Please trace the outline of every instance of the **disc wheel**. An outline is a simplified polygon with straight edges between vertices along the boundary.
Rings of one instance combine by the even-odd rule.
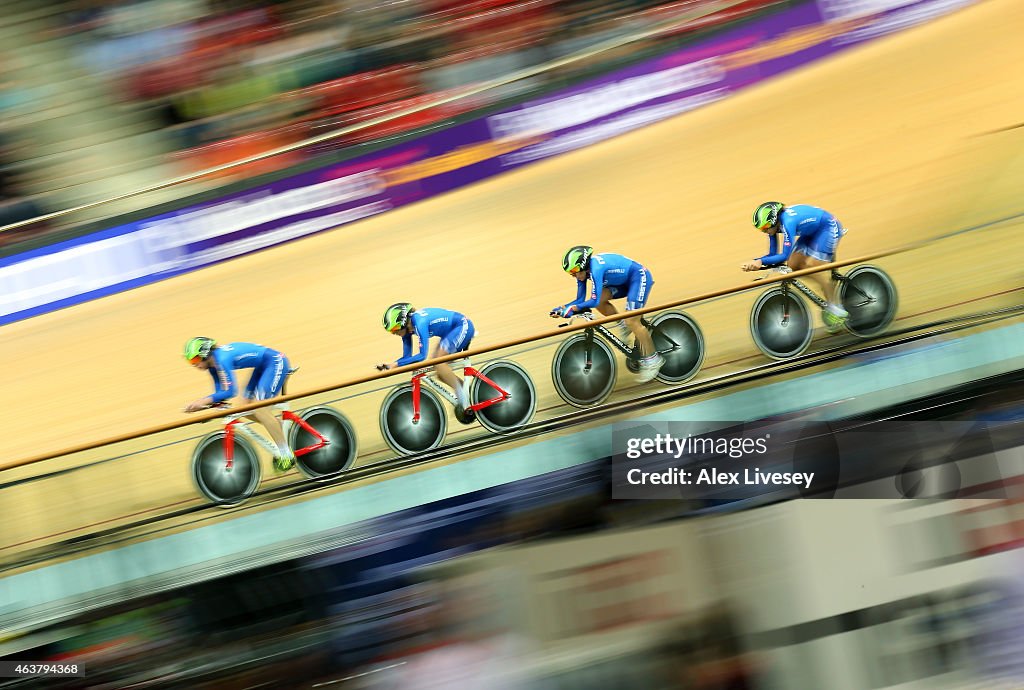
[[[813,334],[813,327],[809,310],[805,302],[790,291],[784,291],[780,286],[768,290],[760,295],[752,308],[750,320],[750,328],[753,339],[758,348],[768,357],[778,360],[784,360],[797,356],[805,351],[810,344]]]
[[[255,493],[259,486],[261,478],[261,466],[254,447],[245,439],[234,434],[232,465],[228,468],[225,453],[225,440],[228,434],[224,431],[218,431],[201,439],[193,454],[191,461],[191,472],[193,481],[200,493],[218,506],[228,508],[241,504]]]
[[[849,314],[846,324],[847,330],[859,337],[869,337],[882,332],[892,323],[898,308],[898,298],[894,283],[885,272],[875,266],[863,265],[852,269],[840,284],[839,297],[844,308]]]
[[[443,405],[438,396],[426,387],[420,388],[420,420],[413,422],[414,413],[412,397],[413,388],[412,384],[406,384],[391,391],[382,404],[380,414],[380,427],[386,443],[399,455],[411,455],[428,451],[438,447],[444,440],[447,429],[447,419]]]
[[[326,439],[329,443],[321,448],[296,456],[296,463],[301,473],[308,478],[320,480],[328,480],[336,478],[351,467],[357,457],[357,446],[354,429],[346,417],[333,408],[326,406],[319,406],[300,412],[299,417]],[[289,447],[297,450],[317,445],[321,440],[297,424],[293,424],[289,432]]]
[[[517,364],[509,361],[493,361],[481,369],[481,373],[510,395],[507,399],[476,411],[476,419],[487,429],[496,433],[507,433],[521,428],[530,422],[536,410],[537,396],[534,384],[525,370]],[[478,378],[474,378],[471,393],[471,401],[473,406],[501,396],[498,391]]]
[[[659,381],[668,384],[679,384],[692,378],[698,373],[705,358],[705,346],[702,332],[694,319],[682,312],[665,312],[657,316],[653,321],[652,337],[656,349],[666,360],[657,377]]]
[[[615,383],[617,365],[610,346],[602,340],[595,337],[590,343],[590,367],[587,366],[586,337],[581,334],[569,337],[558,348],[553,359],[552,368],[552,379],[558,394],[569,404],[582,408],[593,406],[602,402],[610,395]]]

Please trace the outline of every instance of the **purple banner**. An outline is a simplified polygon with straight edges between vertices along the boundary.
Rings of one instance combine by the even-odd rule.
[[[552,96],[528,102],[487,118],[488,126],[494,138],[540,136],[544,141],[501,156],[502,167],[506,170],[571,151],[725,98],[735,91],[861,43],[919,23],[973,3],[978,0],[820,0],[783,11],[682,50],[594,80]]]
[[[744,87],[844,49],[976,2],[969,0],[819,0],[762,18],[697,44],[491,116],[463,123],[387,150],[304,173],[210,201],[13,256],[0,260],[0,325],[159,280],[350,223],[471,184],[500,173],[592,144],[716,101]]]

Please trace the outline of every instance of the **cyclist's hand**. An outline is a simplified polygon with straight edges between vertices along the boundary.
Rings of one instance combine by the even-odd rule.
[[[576,312],[577,308],[575,305],[563,305],[553,310],[551,316],[554,318],[569,318]]]
[[[390,365],[386,363],[382,363],[375,366],[378,371],[386,371],[390,369]]]
[[[740,267],[744,271],[752,271],[761,270],[763,267],[762,261],[759,258],[750,262],[745,263]]]
[[[554,307],[550,310],[549,315],[552,318],[561,318],[561,313],[564,308],[564,305],[559,305]]]

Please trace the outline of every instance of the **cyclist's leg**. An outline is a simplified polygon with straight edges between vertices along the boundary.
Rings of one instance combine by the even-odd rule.
[[[799,251],[799,244],[788,260],[787,264],[792,270],[797,271],[822,265],[828,262],[807,255]],[[820,293],[826,296],[826,301],[832,302],[829,298],[830,292],[830,280],[823,270],[806,276],[810,281],[816,285]]]
[[[273,412],[270,408],[265,407],[253,411],[249,413],[252,419],[264,426],[276,445],[277,445],[282,455],[286,455],[290,454],[284,435],[283,428],[280,420]],[[257,402],[259,399],[248,399],[247,403]]]
[[[462,352],[468,349],[476,330],[471,322],[467,317],[444,337],[436,347],[432,356],[435,357]],[[440,380],[454,390],[461,407],[468,408],[470,404],[468,393],[468,387],[462,379],[457,375],[448,363],[442,363],[435,366],[435,370]]]
[[[796,270],[800,268],[809,268],[834,262],[840,240],[847,231],[833,218],[828,226],[819,230],[816,234],[807,238],[799,237],[790,258],[790,266]],[[840,318],[846,318],[848,314],[837,301],[837,286],[828,273],[821,271],[810,276],[819,287],[828,303],[828,312]]]
[[[650,270],[644,269],[635,273],[631,278],[628,288],[626,307],[627,311],[642,309],[647,303],[650,291],[654,283]],[[626,320],[627,325],[635,336],[640,347],[640,354],[644,357],[650,357],[656,354],[651,334],[643,324],[641,317],[633,317]]]
[[[615,286],[603,289],[601,302],[595,309],[603,316],[611,316],[619,313],[615,306],[611,302],[612,299],[622,299],[627,298],[628,294],[627,286]],[[621,339],[628,343],[629,335],[633,335],[633,331],[624,319],[617,323],[618,328]]]
[[[612,299],[620,299],[625,298],[627,294],[623,286],[605,287],[602,292],[601,299],[595,310],[603,316],[611,316],[619,313],[615,306],[611,302]]]
[[[255,368],[246,391],[249,402],[268,400],[281,395],[290,365],[286,356],[278,355],[269,365]],[[253,419],[263,425],[279,449],[279,455],[277,459],[284,462],[274,464],[276,469],[289,469],[294,462],[294,455],[287,442],[281,421],[269,406],[252,411],[251,415]]]
[[[827,232],[823,231],[819,233],[816,250],[822,252],[822,258],[826,258],[826,262],[831,263],[837,261],[838,244],[847,231],[837,220],[833,218]],[[825,297],[830,306],[829,311],[842,319],[846,319],[849,315],[840,302],[838,295],[838,282],[832,279],[830,270],[828,277],[823,276],[826,284]]]

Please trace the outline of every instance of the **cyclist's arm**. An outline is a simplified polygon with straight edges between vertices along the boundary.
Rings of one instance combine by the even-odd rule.
[[[213,367],[208,370],[215,383],[215,391],[210,397],[213,405],[222,402],[235,396],[237,391],[236,379],[232,370],[225,367]]]
[[[763,267],[769,268],[777,266],[786,262],[793,250],[794,244],[794,238],[787,229],[783,226],[778,234],[769,236],[769,254],[760,258]]]
[[[420,344],[419,352],[415,354],[410,354],[412,349],[412,338],[410,334],[403,337],[403,357],[399,359],[395,364],[400,367],[420,362],[425,360],[427,356],[427,348],[429,340],[429,324],[424,317],[420,322],[416,329],[416,336],[418,337]]]
[[[592,284],[592,291],[589,299],[581,300],[585,293],[586,287],[586,283],[580,283],[578,299],[573,304],[577,307],[577,311],[594,308],[600,303],[604,287],[604,267],[593,268],[589,277]]]
[[[564,314],[566,309],[571,309],[574,311],[578,311],[578,305],[585,299],[586,291],[587,281],[579,281],[577,284],[577,295],[576,299],[563,305],[557,306],[552,309],[551,313],[552,317],[556,315],[560,316]]]
[[[565,305],[566,307],[578,305],[585,300],[587,285],[587,281],[577,282],[577,295],[575,299]]]

